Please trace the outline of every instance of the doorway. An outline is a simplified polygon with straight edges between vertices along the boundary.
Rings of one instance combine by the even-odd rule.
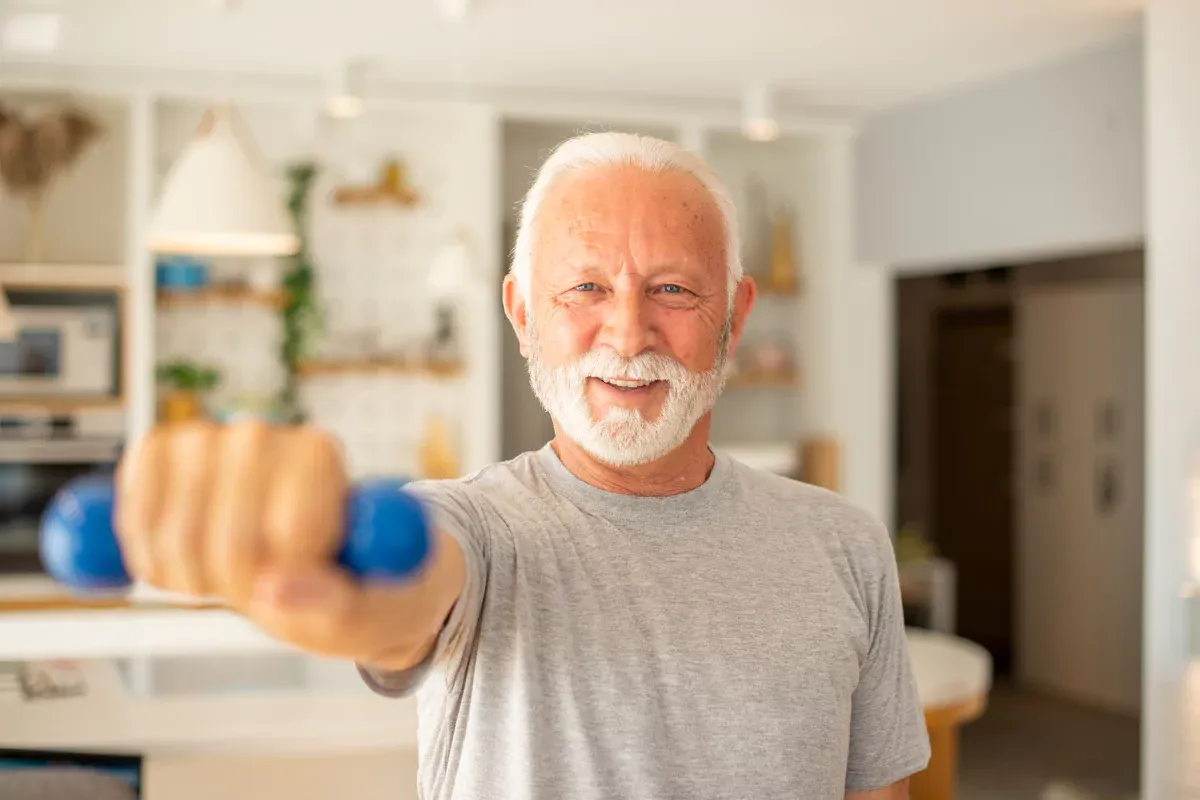
[[[934,540],[942,556],[954,564],[957,574],[956,620],[958,634],[987,648],[992,655],[995,675],[1009,675],[1012,664],[1014,626],[1013,575],[1014,531],[1012,484],[1016,443],[1013,436],[1014,370],[1012,360],[1014,325],[1011,298],[998,298],[996,303],[940,308],[933,318],[932,439]]]
[[[992,654],[996,687],[992,708],[967,730],[963,743],[962,786],[1007,787],[1011,796],[1054,779],[1112,797],[1136,793],[1140,756],[1137,746],[1141,701],[1141,629],[1143,528],[1144,362],[1143,252],[1139,249],[947,274],[899,278],[896,291],[897,393],[896,525],[901,532],[902,593],[910,555],[947,570],[953,578],[941,582],[952,612],[932,616],[950,622],[942,629],[984,646]],[[1074,730],[1071,748],[1039,734],[1038,730]],[[1104,753],[1103,763],[1084,761],[1079,752]]]

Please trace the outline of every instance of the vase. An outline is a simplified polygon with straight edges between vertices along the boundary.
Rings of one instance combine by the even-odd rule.
[[[183,422],[198,418],[203,415],[203,408],[199,394],[193,391],[179,390],[172,390],[162,397],[160,405],[160,419],[164,422]]]
[[[798,291],[798,281],[793,239],[793,226],[790,212],[783,211],[776,214],[772,222],[772,241],[768,283],[771,290],[779,293],[790,294]]]
[[[41,262],[44,258],[44,226],[45,190],[39,189],[34,191],[26,198],[27,216],[23,248],[23,258],[26,263],[32,264]]]
[[[420,458],[422,474],[425,479],[449,479],[459,477],[460,471],[445,423],[439,416],[433,415],[427,422],[425,433],[420,446]]]

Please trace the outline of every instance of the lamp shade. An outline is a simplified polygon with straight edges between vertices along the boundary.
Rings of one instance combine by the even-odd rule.
[[[200,128],[166,175],[161,195],[150,225],[148,246],[153,252],[218,256],[277,256],[294,254],[299,248],[299,240],[282,202],[273,189],[267,175],[236,135],[229,110],[224,107],[208,110]]]

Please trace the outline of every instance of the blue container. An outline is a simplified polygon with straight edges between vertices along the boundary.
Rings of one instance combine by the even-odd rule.
[[[158,259],[156,263],[156,283],[159,289],[171,291],[184,291],[200,289],[208,285],[208,268],[206,264],[195,257],[187,256],[165,256]]]

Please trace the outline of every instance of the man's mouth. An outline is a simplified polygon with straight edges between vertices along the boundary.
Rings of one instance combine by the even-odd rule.
[[[640,380],[610,377],[608,378],[593,376],[607,385],[623,391],[633,391],[646,388],[660,382],[656,380]]]

